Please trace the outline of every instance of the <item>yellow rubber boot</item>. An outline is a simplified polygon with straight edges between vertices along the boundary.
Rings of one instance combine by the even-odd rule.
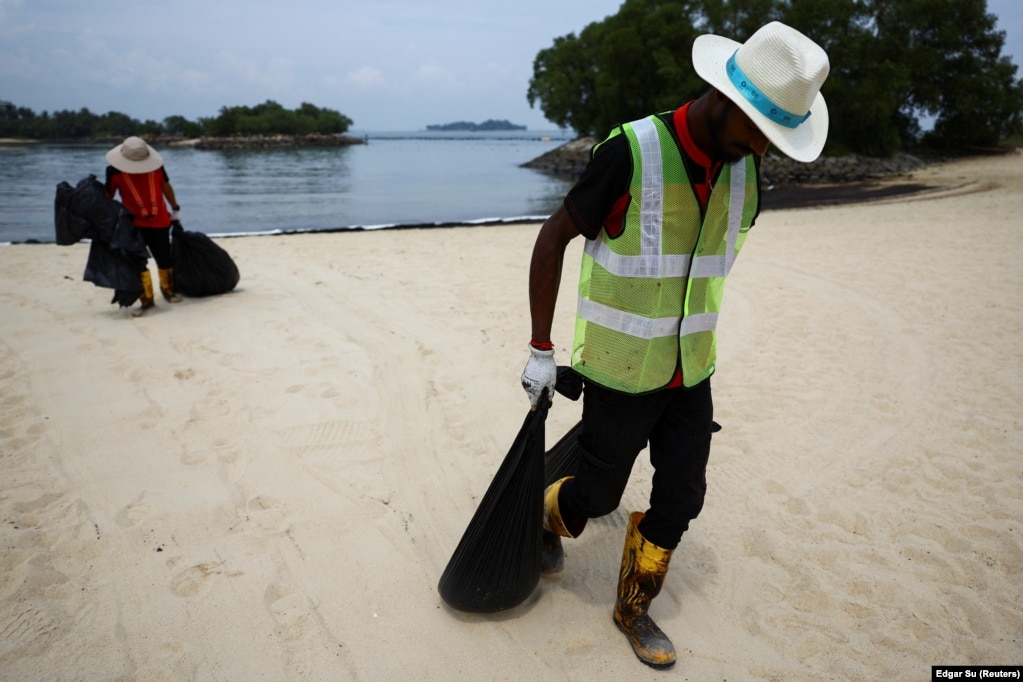
[[[547,487],[544,494],[544,503],[545,511],[543,524],[544,530],[555,534],[561,537],[572,538],[576,537],[566,527],[560,513],[558,500],[558,496],[564,483],[573,478],[571,475],[558,480]]]
[[[161,268],[158,270],[160,283],[161,292],[166,301],[170,303],[176,303],[182,300],[180,296],[175,292],[174,281],[173,268]]]
[[[153,284],[151,274],[148,269],[140,273],[140,280],[143,290],[142,294],[139,296],[140,308],[132,312],[132,316],[139,317],[145,314],[147,310],[155,306]]]
[[[638,524],[644,516],[644,512],[633,512],[630,517],[623,554],[618,589],[618,596],[614,612],[614,621],[622,632],[626,635],[638,658],[644,663],[655,668],[668,668],[676,662],[676,654],[673,644],[648,615],[648,610],[652,600],[660,593],[667,571],[672,552],[647,541],[638,530]]]
[[[564,565],[564,552],[561,541],[561,537],[572,538],[576,537],[566,527],[559,510],[558,498],[562,485],[573,477],[565,477],[553,483],[546,488],[544,495],[544,506],[543,535],[541,561],[543,574],[552,574],[562,572]]]

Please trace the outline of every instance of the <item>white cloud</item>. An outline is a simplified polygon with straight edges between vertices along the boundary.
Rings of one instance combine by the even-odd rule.
[[[211,85],[212,81],[211,75],[207,72],[191,69],[183,69],[177,73],[177,79],[183,88],[187,89],[188,92],[199,92]]]
[[[365,66],[347,74],[345,80],[350,83],[359,86],[373,86],[382,85],[386,82],[383,74],[378,70],[371,67]]]
[[[431,87],[452,88],[456,88],[459,84],[459,79],[449,71],[441,67],[427,64],[419,67],[414,74],[414,80],[420,83]]]
[[[524,96],[535,51],[550,45],[555,37],[576,30],[615,11],[622,0],[522,0],[512,5],[481,6],[465,0],[307,0],[283,4],[275,0],[175,0],[171,7],[119,0],[0,0],[0,94],[4,99],[38,111],[71,110],[118,111],[139,119],[162,120],[166,115],[210,116],[222,107],[258,103],[272,99],[290,108],[304,101],[338,110],[375,129],[417,129],[426,123],[465,119],[476,111],[541,128],[542,114],[529,108]]]
[[[293,60],[287,57],[273,57],[264,63],[243,57],[232,51],[223,50],[215,54],[212,71],[217,75],[216,81],[226,86],[232,91],[255,88],[255,92],[282,90],[288,90],[294,87],[296,82],[295,67]],[[266,95],[273,95],[271,91]]]
[[[545,124],[540,110],[529,108],[525,96],[536,52],[551,45],[556,37],[574,32],[617,11],[622,0],[529,0],[484,6],[465,0],[303,0],[293,4],[273,0],[174,0],[173,8],[124,0],[0,0],[0,98],[37,111],[88,108],[94,111],[119,111],[144,121],[178,113],[191,117],[212,115],[223,106],[255,104],[272,99],[290,108],[306,101],[353,116],[363,126],[378,129],[418,129],[422,124],[480,117],[504,118],[539,129]],[[1007,31],[1006,52],[1023,68],[1023,4],[1017,0],[988,0],[988,11],[999,16],[999,28]]]

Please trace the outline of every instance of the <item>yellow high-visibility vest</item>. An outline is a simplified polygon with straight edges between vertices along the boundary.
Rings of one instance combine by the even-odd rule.
[[[722,301],[725,280],[755,218],[759,201],[756,163],[751,156],[723,168],[713,188],[704,218],[676,142],[666,124],[655,115],[619,127],[607,139],[623,133],[628,139],[633,159],[630,199],[622,233],[612,240],[604,229],[596,239],[587,241],[582,260],[571,366],[583,376],[611,389],[634,394],[658,390],[671,382],[680,357],[683,385],[692,387],[713,374],[716,361],[716,324]]]

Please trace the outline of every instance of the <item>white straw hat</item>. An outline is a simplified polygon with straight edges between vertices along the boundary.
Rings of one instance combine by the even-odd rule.
[[[798,161],[811,162],[819,156],[826,141],[829,124],[828,109],[819,91],[829,72],[829,58],[822,48],[802,33],[780,22],[772,22],[758,29],[744,44],[717,35],[702,35],[695,40],[692,53],[694,67],[699,76],[734,102],[781,152]]]
[[[163,160],[160,154],[152,147],[139,137],[132,136],[125,139],[123,143],[117,146],[106,153],[105,157],[109,164],[120,171],[128,173],[144,173],[154,171],[163,166]]]

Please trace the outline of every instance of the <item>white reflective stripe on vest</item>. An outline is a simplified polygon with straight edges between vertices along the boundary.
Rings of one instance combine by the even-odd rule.
[[[724,277],[727,273],[727,269],[728,265],[725,256],[704,256],[693,259],[692,271],[688,275],[693,278]]]
[[[628,256],[616,253],[601,239],[595,239],[586,241],[585,249],[594,262],[616,276],[625,277],[644,277],[649,278],[672,277],[686,277],[689,270],[691,257],[687,254],[666,256],[654,255]]]
[[[717,256],[703,256],[690,259],[688,255],[662,256],[658,255],[626,256],[614,253],[602,239],[588,240],[585,249],[595,262],[616,276],[631,277],[660,277],[671,276],[695,278],[726,277],[730,271],[736,259],[735,249],[741,228],[746,179],[744,161],[739,161],[732,165],[728,222],[726,241],[726,254]],[[695,333],[715,331],[718,318],[717,312],[708,312],[684,316],[680,326],[677,317],[653,319],[628,313],[580,298],[578,310],[579,317],[616,331],[646,339],[678,334],[682,336]],[[647,219],[643,218],[644,229],[643,250],[648,248]],[[644,152],[644,182],[646,182],[647,156]],[[656,139],[653,123],[645,122]],[[659,147],[657,153],[657,168],[661,169]],[[656,185],[660,187],[661,176],[658,174]],[[660,238],[659,234],[657,240],[659,250]]]
[[[642,155],[642,198],[640,210],[640,255],[630,256],[615,253],[603,239],[588,240],[584,249],[596,263],[614,275],[622,277],[656,278],[669,277],[687,277],[692,259],[688,254],[662,255],[663,199],[663,165],[660,142],[656,127],[652,120],[645,119],[631,123]]]
[[[637,138],[642,160],[642,174],[641,229],[642,233],[641,254],[660,256],[662,251],[663,202],[664,198],[663,173],[663,165],[660,140],[654,122],[650,119],[644,119],[632,123],[632,128]]]
[[[672,337],[678,333],[678,325],[679,321],[677,317],[649,318],[620,310],[592,301],[584,299],[580,297],[578,301],[578,315],[588,321],[616,331],[647,340],[655,338]]]
[[[730,200],[726,241],[726,251],[724,255],[710,256],[702,256],[694,258],[692,264],[692,270],[687,274],[691,278],[726,277],[729,273],[736,259],[736,245],[740,234],[745,193],[745,186],[746,180],[744,162],[740,161],[733,165],[731,171]]]
[[[746,182],[745,161],[739,160],[732,165],[730,176],[730,200],[728,224],[726,254],[726,261],[725,276],[729,273],[737,257],[736,248],[741,229],[746,189]]]
[[[685,316],[682,321],[679,334],[681,336],[701,332],[715,331],[718,318],[718,313],[714,312],[708,312]]]

